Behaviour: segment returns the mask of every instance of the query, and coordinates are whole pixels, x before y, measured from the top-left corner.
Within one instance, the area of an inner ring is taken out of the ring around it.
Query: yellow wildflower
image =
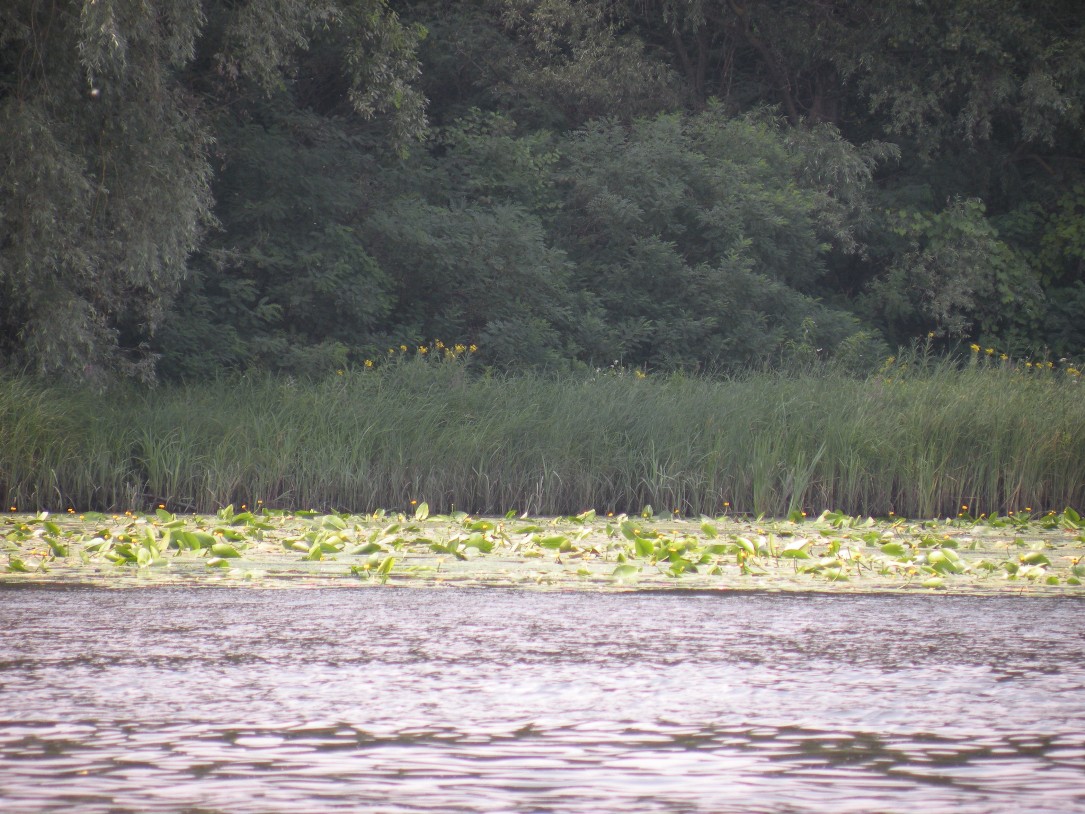
[[[373,368],[374,364],[373,360],[369,359],[365,359],[363,365],[364,363],[364,367],[368,369]]]
[[[990,356],[994,355],[996,349],[989,347],[985,350],[986,355]]]
[[[423,345],[424,346],[418,346],[418,352],[423,355],[427,353],[428,353],[428,347]]]
[[[970,343],[970,348],[971,352],[976,353],[980,352],[980,347],[977,343],[972,343],[971,345]]]
[[[471,344],[467,350],[471,353],[475,353],[478,349],[477,345],[473,344]]]

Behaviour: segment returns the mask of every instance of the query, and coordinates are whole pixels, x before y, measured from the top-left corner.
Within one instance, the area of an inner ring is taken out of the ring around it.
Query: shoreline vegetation
[[[468,359],[418,355],[308,381],[243,373],[201,383],[147,387],[125,382],[102,389],[56,385],[25,377],[0,377],[0,493],[9,512],[126,511],[214,512],[229,504],[334,512],[408,511],[423,500],[437,512],[465,511],[475,515],[571,516],[584,511],[636,514],[650,504],[659,515],[781,517],[831,510],[880,517],[976,517],[1053,512],[1085,505],[1085,400],[1078,370],[1046,364],[1017,363],[977,351],[961,363],[927,356],[920,350],[887,360],[878,372],[862,377],[821,365],[789,372],[751,373],[723,379],[612,368],[576,374],[498,374],[474,368]]]
[[[655,516],[648,506],[639,514],[601,516],[591,510],[567,518],[477,517],[461,512],[434,516],[423,501],[411,513],[381,511],[360,515],[224,507],[213,515],[175,515],[161,508],[150,514],[17,514],[0,518],[0,546],[7,558],[0,572],[0,588],[96,585],[105,587],[246,585],[259,588],[382,585],[419,588],[467,587],[592,591],[663,590],[901,593],[918,591],[957,594],[1085,597],[1085,524],[1077,512],[933,521],[877,520],[828,511],[815,518],[764,521],[725,516],[690,519]]]

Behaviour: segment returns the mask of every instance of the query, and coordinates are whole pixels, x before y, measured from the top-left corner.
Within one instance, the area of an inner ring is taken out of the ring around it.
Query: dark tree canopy
[[[0,365],[91,378],[116,374],[189,378],[249,367],[317,374],[370,359],[401,343],[475,342],[489,365],[564,368],[612,363],[709,371],[780,362],[800,346],[830,356],[932,334],[944,345],[974,341],[1022,354],[1085,355],[1085,23],[1076,2],[856,0],[237,0],[9,0],[0,17]]]

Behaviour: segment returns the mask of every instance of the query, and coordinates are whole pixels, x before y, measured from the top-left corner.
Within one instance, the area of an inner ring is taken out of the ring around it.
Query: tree
[[[833,241],[841,252],[857,249],[847,223],[847,208],[859,208],[869,188],[878,148],[868,154],[844,144],[830,127],[809,131],[800,139],[790,139],[778,121],[763,115],[729,118],[718,105],[692,116],[670,115],[638,120],[628,126],[612,121],[595,121],[568,136],[562,146],[559,185],[565,196],[562,208],[553,218],[552,233],[576,265],[576,285],[593,293],[604,307],[606,323],[615,328],[615,355],[629,364],[718,370],[771,361],[790,343],[809,337],[828,349],[859,328],[856,321],[841,311],[825,307],[813,297]],[[808,319],[816,326],[813,337],[802,336]]]
[[[401,138],[418,132],[422,122],[422,100],[409,86],[418,68],[411,55],[421,31],[403,26],[383,0],[310,3],[305,0],[271,0],[216,7],[210,17],[199,0],[97,0],[89,3],[13,0],[0,11],[0,128],[5,136],[0,168],[0,351],[10,362],[44,372],[100,376],[116,371],[152,376],[150,342],[187,271],[188,260],[212,224],[212,143],[217,106],[264,94],[295,79],[298,59],[317,31],[341,32],[344,85],[354,109],[363,115],[389,114]]]

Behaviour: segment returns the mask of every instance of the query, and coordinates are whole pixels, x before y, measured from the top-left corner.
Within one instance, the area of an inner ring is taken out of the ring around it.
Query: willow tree
[[[186,262],[214,220],[211,190],[214,175],[209,110],[221,101],[227,87],[236,92],[264,92],[289,78],[296,57],[314,31],[341,28],[347,33],[341,68],[355,110],[364,115],[392,113],[404,138],[422,128],[422,98],[410,88],[418,69],[412,51],[422,32],[404,27],[383,0],[250,0],[222,6],[195,0],[11,0],[0,8],[0,299],[0,362],[36,370],[92,377],[118,372],[148,376],[154,371],[148,344],[186,273]]]

